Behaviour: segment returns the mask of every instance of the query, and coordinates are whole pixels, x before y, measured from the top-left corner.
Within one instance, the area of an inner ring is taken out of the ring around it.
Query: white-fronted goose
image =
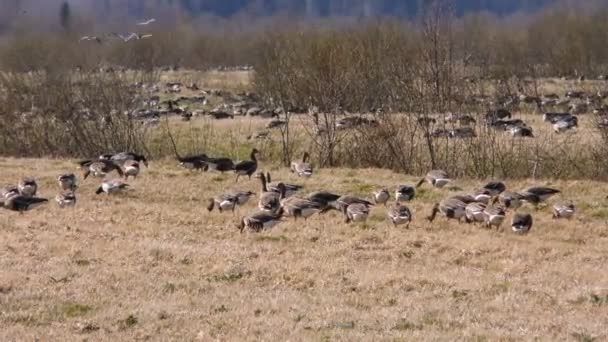
[[[575,212],[575,208],[574,204],[570,203],[558,203],[553,206],[553,219],[559,219],[561,218],[570,219],[574,216]]]
[[[375,204],[382,204],[386,206],[387,203],[390,198],[390,194],[389,192],[386,188],[382,188],[372,192],[372,198]]]
[[[100,187],[96,190],[96,194],[106,193],[107,194],[111,194],[120,192],[126,189],[129,185],[129,184],[123,182],[122,180],[118,179],[110,179],[112,180],[107,180],[103,181]]]
[[[498,205],[493,205],[491,206],[487,206],[483,212],[484,220],[486,227],[490,228],[494,226],[498,229],[503,222],[505,218],[506,213],[504,208]]]
[[[220,213],[226,210],[229,210],[233,212],[238,202],[238,198],[232,194],[222,194],[209,199],[209,203],[208,204],[207,209],[210,213],[216,206]]]
[[[412,219],[412,214],[409,208],[397,201],[393,206],[389,209],[387,214],[389,219],[395,227],[399,225],[405,224],[408,229]]]
[[[533,219],[531,215],[529,214],[525,214],[515,213],[512,219],[511,227],[514,232],[520,234],[526,234],[530,231],[533,224]]]
[[[486,208],[486,204],[479,202],[474,202],[467,204],[465,208],[465,213],[466,221],[469,223],[477,223],[484,222],[484,211]]]
[[[125,179],[129,180],[127,179],[130,177],[137,178],[138,174],[139,174],[140,170],[139,162],[135,160],[125,160],[123,163],[124,173]]]
[[[48,202],[48,200],[44,198],[29,197],[19,194],[12,194],[4,198],[4,200],[0,202],[0,206],[8,210],[17,211],[21,213],[35,208]]]
[[[417,187],[421,186],[425,182],[426,182],[435,187],[439,188],[443,187],[451,181],[450,177],[449,177],[448,173],[442,170],[432,170],[427,173],[425,177],[420,180],[416,186]]]
[[[281,197],[284,196],[284,186],[279,182],[278,187],[282,190],[278,193],[273,191],[269,191],[267,187],[266,178],[264,174],[260,174],[260,179],[262,184],[262,188],[259,199],[258,204],[258,208],[263,211],[275,212],[279,209]]]
[[[322,210],[323,213],[332,209],[336,209],[337,207],[336,201],[342,196],[337,194],[336,194],[325,191],[314,192],[309,194],[306,198],[321,205],[323,209]]]
[[[57,179],[59,186],[62,190],[66,190],[75,191],[77,187],[77,179],[74,173],[67,173],[59,175]]]
[[[136,161],[144,164],[144,166],[148,167],[148,163],[147,158],[143,155],[132,152],[121,152],[111,156],[109,159],[115,162],[116,164],[124,166],[125,162],[128,161]]]
[[[282,217],[284,213],[283,208],[279,208],[275,213],[265,211],[257,212],[251,215],[243,217],[240,222],[239,228],[242,234],[245,230],[252,232],[260,232],[264,230],[268,230],[276,225],[281,222]]]
[[[236,179],[237,183],[239,178],[241,176],[247,175],[250,180],[252,175],[256,172],[258,163],[256,157],[259,152],[255,147],[251,152],[250,155],[251,160],[242,161],[236,165],[234,170],[237,175]]]
[[[487,189],[483,188],[473,192],[471,195],[473,199],[477,202],[485,204],[488,204],[493,197],[491,191]]]
[[[482,189],[487,189],[492,197],[497,196],[505,191],[506,191],[506,186],[503,182],[497,181],[493,181],[484,185]]]
[[[432,223],[438,213],[440,213],[448,219],[454,219],[459,220],[464,217],[465,217],[466,213],[465,209],[467,205],[466,203],[458,199],[454,198],[449,198],[434,205],[431,214],[427,219]]]
[[[293,196],[292,197],[286,198],[281,201],[281,206],[284,210],[286,216],[294,217],[295,220],[299,217],[306,219],[311,216],[322,211],[324,207],[318,203],[305,198]]]
[[[36,195],[37,191],[37,185],[36,181],[32,178],[28,177],[21,179],[19,183],[18,184],[18,189],[20,194],[27,197],[33,197]]]
[[[309,158],[310,157],[308,152],[304,152],[301,162],[295,162],[295,161],[291,163],[291,171],[297,175],[301,177],[311,177],[313,173],[313,169],[312,165],[308,162]]]
[[[103,177],[110,172],[115,171],[122,177],[124,174],[121,168],[117,164],[112,161],[108,160],[100,160],[93,162],[87,167],[83,178],[85,179],[91,174],[97,177]]]
[[[523,200],[527,202],[536,206],[556,194],[560,193],[560,190],[555,189],[547,187],[530,187],[519,193],[523,196]]]
[[[369,207],[363,203],[354,203],[342,206],[342,211],[345,217],[345,223],[356,222],[365,222],[369,214]]]
[[[414,187],[406,185],[401,185],[399,186],[398,186],[395,192],[395,199],[397,202],[404,201],[410,201],[414,199],[416,191]]]
[[[361,204],[367,207],[373,206],[373,203],[361,198],[349,195],[343,195],[337,199],[335,203],[336,207],[335,209],[342,212],[344,208],[349,206],[353,204]]]
[[[291,196],[295,195],[298,191],[302,189],[303,187],[299,185],[286,183],[284,182],[280,182],[281,183],[285,186],[285,198],[291,197]],[[279,193],[280,193],[280,189],[278,187],[279,182],[278,182],[274,183],[271,182],[271,176],[269,172],[267,172],[266,175],[267,187],[269,191],[273,191]],[[259,178],[259,174],[257,177]]]
[[[523,195],[520,194],[516,192],[504,191],[506,192],[501,193],[499,196],[494,199],[493,203],[499,203],[506,208],[511,209],[516,209],[520,207],[522,205]]]
[[[236,192],[232,192],[231,194],[237,198],[237,205],[241,206],[247,203],[254,194],[255,196],[255,192],[249,191],[238,191]]]
[[[218,158],[208,157],[204,160],[206,164],[205,169],[221,172],[222,173],[235,170],[235,164],[231,159],[222,157]]]
[[[55,197],[55,200],[58,204],[60,208],[70,207],[75,206],[77,200],[74,192],[70,190],[69,190],[59,194]]]

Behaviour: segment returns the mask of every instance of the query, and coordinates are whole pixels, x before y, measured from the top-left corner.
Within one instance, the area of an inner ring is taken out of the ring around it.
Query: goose
[[[139,26],[145,26],[155,22],[156,20],[155,18],[151,18],[146,20],[145,20],[136,24]]]
[[[292,196],[297,192],[303,188],[303,186],[294,184],[290,184],[282,182],[280,182],[284,185],[285,189],[285,197],[287,198]],[[280,193],[280,188],[279,190],[278,185],[280,183],[271,183],[271,176],[269,172],[266,173],[267,188],[271,191],[275,192]],[[255,177],[259,178],[259,174]]]
[[[139,162],[135,160],[126,160],[123,165],[124,169],[124,175],[127,180],[129,176],[134,177],[132,178],[137,178],[138,175],[140,170]]]
[[[506,186],[503,182],[497,181],[492,181],[484,185],[482,189],[485,189],[489,191],[491,196],[496,196],[506,191]]]
[[[527,137],[534,138],[534,136],[532,128],[525,126],[513,126],[509,128],[509,133],[510,133],[512,137],[520,137],[524,138]]]
[[[373,203],[370,202],[364,199],[349,195],[343,195],[336,200],[335,205],[337,210],[342,211],[344,210],[344,208],[353,204],[361,204],[367,207],[373,206]]]
[[[33,209],[48,202],[48,200],[44,198],[30,197],[19,194],[12,194],[5,198],[4,197],[4,201],[0,202],[0,207],[10,210],[19,212],[22,214],[26,211]]]
[[[570,203],[567,204],[563,203],[558,203],[553,206],[553,219],[558,219],[562,218],[571,219],[574,215],[575,211],[575,207],[574,204]]]
[[[36,181],[32,178],[26,177],[21,180],[18,184],[18,189],[20,194],[27,197],[33,197],[36,195],[37,189],[37,185]]]
[[[230,193],[237,199],[237,205],[241,206],[247,203],[254,194],[255,196],[255,192],[249,191],[236,191],[238,192],[234,192]]]
[[[448,199],[451,199],[460,201],[466,204],[477,202],[478,202],[474,196],[472,195],[464,194],[460,194],[458,195],[454,195],[449,197]]]
[[[487,189],[483,188],[478,190],[477,190],[471,194],[471,195],[475,202],[483,203],[484,204],[488,204],[492,198],[492,192]]]
[[[55,197],[55,200],[58,204],[60,208],[70,207],[75,206],[77,199],[76,201],[76,196],[74,192],[70,190],[69,190],[59,194]]]
[[[464,202],[455,198],[449,198],[438,203],[436,203],[433,207],[431,215],[427,218],[431,223],[435,218],[437,213],[441,213],[443,215],[448,219],[455,219],[459,220],[464,217],[466,213],[465,209],[467,204]]]
[[[0,200],[3,199],[5,199],[13,195],[20,195],[20,193],[19,188],[15,185],[7,185],[0,189]]]
[[[410,210],[407,206],[401,204],[398,200],[391,209],[389,209],[387,214],[389,219],[393,224],[396,228],[399,225],[405,224],[408,229],[411,222],[412,218],[412,214]]]
[[[511,209],[518,209],[522,205],[522,201],[524,197],[519,193],[506,191],[497,196],[494,200],[492,204],[499,203],[506,208]]]
[[[277,185],[280,189],[279,193],[272,191],[268,191],[267,185],[266,178],[262,173],[259,178],[260,178],[262,184],[262,188],[259,199],[258,204],[258,208],[262,211],[276,212],[280,206],[280,201],[285,193],[284,185],[281,182]]]
[[[294,196],[292,197],[286,198],[281,201],[281,206],[284,210],[286,216],[294,217],[294,221],[299,217],[306,219],[311,216],[322,211],[324,207],[322,204],[313,201],[308,199]]]
[[[309,194],[306,198],[321,205],[323,209],[322,212],[325,212],[337,208],[337,203],[336,205],[337,200],[342,196],[337,194],[336,194],[325,191],[314,192]]]
[[[342,206],[342,211],[345,217],[345,223],[356,222],[365,222],[369,214],[369,207],[363,203],[354,203]]]
[[[427,173],[425,177],[420,180],[416,186],[417,187],[421,186],[425,182],[426,182],[435,187],[439,188],[443,187],[451,181],[449,177],[448,173],[442,170],[432,170]]]
[[[240,222],[239,228],[242,234],[246,228],[249,232],[259,232],[270,229],[280,223],[284,213],[283,208],[279,208],[275,213],[271,213],[266,211],[257,212],[251,215],[243,217]]]
[[[79,39],[79,42],[86,41],[94,41],[100,44],[102,43],[102,39],[96,36],[84,36]]]
[[[209,203],[207,209],[210,213],[216,206],[220,213],[226,210],[231,210],[233,213],[235,208],[238,203],[238,198],[233,194],[222,194],[209,199]]]
[[[204,153],[200,155],[196,155],[183,157],[177,157],[179,163],[178,166],[183,167],[187,169],[192,169],[207,170],[208,168],[207,159],[209,158]]]
[[[466,220],[468,223],[479,222],[484,222],[484,209],[485,211],[487,205],[483,203],[477,202],[473,202],[468,204],[467,204],[465,208],[465,216]]]
[[[75,174],[71,173],[66,173],[58,176],[57,179],[59,186],[62,190],[68,190],[72,191],[76,190],[77,186],[77,180]]]
[[[120,167],[112,161],[103,159],[105,160],[100,160],[93,162],[87,167],[83,178],[86,179],[91,173],[97,177],[103,177],[107,174],[115,170],[121,177],[125,175],[124,174]]]
[[[95,193],[99,195],[100,194],[102,193],[111,194],[120,192],[126,189],[129,185],[129,184],[123,182],[122,180],[118,179],[113,179],[111,180],[106,180],[102,182],[101,186],[97,189]]]
[[[301,162],[292,162],[291,165],[291,171],[300,177],[307,177],[305,178],[311,177],[313,173],[313,169],[312,165],[308,162],[310,156],[308,152],[304,152]]]
[[[375,204],[382,204],[386,206],[386,204],[390,198],[390,194],[388,190],[386,188],[382,188],[372,192],[372,198]]]
[[[560,193],[560,190],[555,189],[547,187],[530,187],[519,193],[523,196],[523,200],[536,206],[537,205],[545,201],[549,198],[556,194]]]
[[[554,132],[558,133],[562,133],[575,128],[578,127],[578,120],[576,116],[575,116],[568,120],[562,120],[558,121],[552,125]]]
[[[395,199],[397,202],[402,201],[411,201],[415,196],[415,192],[416,192],[414,187],[405,185],[402,185],[398,186],[395,192]]]
[[[531,215],[529,214],[523,214],[517,213],[513,216],[511,225],[512,229],[515,233],[522,234],[528,234],[533,224],[533,219]]]
[[[486,227],[490,228],[494,226],[498,229],[504,220],[506,213],[504,207],[498,206],[487,206],[483,212],[484,220]]]
[[[235,170],[235,166],[234,162],[230,159],[221,157],[222,158],[210,158],[205,156],[205,160],[204,160],[207,165],[204,169],[208,169],[220,172],[222,173]]]
[[[116,164],[124,166],[125,162],[130,161],[135,161],[140,162],[144,164],[144,166],[148,167],[148,163],[147,158],[143,155],[132,152],[121,152],[111,156],[109,159],[115,162]]]

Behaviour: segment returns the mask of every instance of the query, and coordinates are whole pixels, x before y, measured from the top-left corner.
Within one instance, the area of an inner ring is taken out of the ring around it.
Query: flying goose
[[[372,192],[372,198],[375,204],[382,204],[386,206],[386,204],[390,198],[390,194],[388,190],[386,188],[382,188]]]
[[[74,192],[70,190],[69,190],[59,194],[55,197],[55,200],[58,204],[60,208],[70,207],[75,206],[77,199],[76,201],[76,196]]]
[[[138,175],[140,170],[139,162],[135,160],[126,160],[123,164],[124,169],[124,173],[125,179],[129,180],[128,179],[130,176],[136,179]]]
[[[437,213],[441,213],[443,215],[448,219],[455,219],[459,220],[464,217],[466,213],[465,209],[467,205],[466,203],[458,199],[454,198],[448,198],[434,205],[431,214],[427,219],[432,223],[435,218]]]
[[[558,203],[553,206],[553,219],[558,219],[563,218],[570,219],[574,216],[575,212],[575,208],[574,204],[570,203]]]
[[[479,222],[484,222],[485,218],[484,217],[484,209],[485,211],[487,205],[483,203],[479,202],[473,202],[468,204],[467,204],[465,208],[465,216],[466,220],[468,223]]]
[[[216,206],[220,213],[226,210],[230,210],[233,212],[238,202],[238,198],[232,194],[222,194],[209,199],[209,203],[207,209],[210,213]]]
[[[524,196],[519,193],[506,191],[497,196],[494,200],[492,204],[499,203],[506,208],[511,209],[515,209],[519,208],[522,204],[522,199],[523,201]]]
[[[310,157],[308,152],[304,152],[301,162],[295,162],[295,161],[291,163],[291,171],[300,177],[311,177],[313,173],[313,169],[312,165],[308,162],[309,158]]]
[[[79,42],[86,41],[94,41],[98,43],[102,43],[102,39],[96,36],[84,36],[79,39]]]
[[[99,160],[91,163],[87,167],[83,178],[86,179],[91,173],[97,177],[103,177],[107,174],[115,170],[121,177],[125,175],[124,174],[120,167],[112,161],[103,159],[104,160]]]
[[[95,193],[98,194],[104,193],[109,194],[117,193],[122,191],[126,189],[129,185],[129,184],[123,182],[122,180],[118,179],[113,179],[111,180],[106,180],[102,182],[101,186],[97,189]]]
[[[357,202],[341,206],[343,213],[345,217],[345,223],[356,222],[365,222],[369,214],[369,208],[366,204],[362,203],[355,203]]]
[[[284,213],[283,208],[279,208],[275,213],[271,213],[266,211],[257,212],[251,215],[243,217],[240,222],[239,228],[242,233],[246,229],[251,232],[260,232],[263,230],[267,230],[271,228],[280,223],[282,217]]]
[[[111,156],[109,159],[119,165],[123,165],[124,167],[125,162],[130,161],[135,161],[140,162],[144,164],[144,166],[148,167],[148,163],[147,158],[143,155],[132,152],[121,152]]]
[[[402,185],[398,186],[395,192],[395,199],[397,202],[404,201],[411,201],[415,196],[415,192],[416,192],[414,187],[405,185]]]
[[[285,197],[287,198],[292,196],[297,192],[303,188],[303,186],[294,184],[292,184],[281,182],[285,187]],[[267,189],[268,187],[269,191],[271,191],[275,192],[280,193],[280,188],[279,190],[278,185],[280,183],[271,183],[271,176],[269,172],[266,172]],[[260,178],[259,174],[255,177]]]
[[[24,196],[29,197],[33,197],[36,195],[37,189],[37,185],[36,181],[32,178],[26,177],[21,180],[18,184],[19,193]]]
[[[280,205],[280,201],[285,194],[284,184],[280,183],[277,185],[280,189],[279,193],[272,191],[268,191],[266,179],[265,175],[262,173],[259,178],[260,178],[262,184],[262,188],[259,199],[258,204],[258,208],[263,211],[275,212],[279,209]]]
[[[448,173],[442,170],[431,170],[417,183],[416,187],[420,186],[425,182],[426,182],[435,187],[439,188],[443,187],[451,181],[449,177]]]
[[[531,215],[529,214],[523,214],[517,213],[513,216],[511,225],[512,229],[515,233],[522,234],[527,234],[530,230],[533,224],[533,219]]]
[[[77,186],[77,181],[76,176],[72,173],[66,173],[58,176],[57,179],[59,185],[62,190],[68,190],[72,191],[76,190]]]
[[[412,218],[412,214],[410,210],[407,206],[401,204],[398,200],[387,212],[388,217],[395,227],[399,225],[406,224],[406,228],[409,228],[409,224],[411,223]]]
[[[148,25],[155,22],[156,20],[155,18],[151,18],[146,20],[145,20],[141,22],[138,22],[137,25],[139,26],[143,26]]]
[[[504,220],[506,213],[504,208],[500,206],[496,206],[492,205],[493,206],[487,206],[483,212],[484,220],[486,227],[490,228],[494,226],[498,229]]]
[[[46,203],[48,200],[44,198],[30,197],[18,194],[12,194],[2,200],[0,203],[0,207],[10,210],[20,212],[21,214],[25,211],[27,211]]]
[[[340,195],[324,191],[317,191],[319,192],[314,192],[308,195],[306,198],[321,205],[323,209],[322,212],[325,212],[337,208],[337,203],[336,205],[337,200],[342,196]]]
[[[519,193],[523,196],[523,201],[525,201],[536,206],[556,194],[560,193],[560,190],[555,189],[547,187],[530,187]]]

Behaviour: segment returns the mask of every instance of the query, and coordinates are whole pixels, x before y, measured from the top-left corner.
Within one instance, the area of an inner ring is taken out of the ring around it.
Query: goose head
[[[439,203],[435,203],[432,209],[431,215],[426,218],[431,222],[435,219],[436,215],[439,211]]]

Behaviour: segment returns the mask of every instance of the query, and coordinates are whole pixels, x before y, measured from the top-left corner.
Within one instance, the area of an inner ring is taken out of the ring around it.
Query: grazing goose
[[[140,170],[139,162],[135,160],[127,160],[123,163],[124,171],[124,175],[127,180],[129,176],[134,177],[132,178],[137,178],[138,175]]]
[[[492,192],[487,189],[483,188],[478,190],[477,190],[471,194],[471,195],[475,202],[483,203],[484,204],[488,204],[492,198]]]
[[[58,204],[60,208],[71,207],[75,206],[77,199],[76,201],[76,196],[74,192],[70,190],[69,190],[59,194],[55,197],[55,200]]]
[[[101,186],[96,190],[96,194],[106,193],[107,194],[111,194],[120,192],[126,189],[129,185],[129,184],[123,182],[122,180],[118,179],[114,179],[110,180],[107,180],[103,181]]]
[[[125,162],[130,161],[135,161],[140,162],[144,164],[144,166],[148,167],[148,162],[145,156],[136,153],[130,152],[121,152],[111,156],[109,159],[115,162],[116,164],[124,166]]]
[[[526,189],[519,193],[523,196],[523,200],[527,202],[536,206],[556,194],[560,193],[560,190],[555,189],[547,187],[533,187]]]
[[[452,199],[460,201],[466,204],[472,203],[474,202],[478,202],[474,196],[466,194],[462,194],[458,195],[454,195],[449,197],[448,199]]]
[[[231,193],[237,200],[237,205],[241,206],[247,203],[252,196],[256,194],[255,193],[251,191],[240,191]]]
[[[295,218],[302,217],[306,220],[309,217],[313,215],[322,211],[324,207],[321,204],[308,199],[294,196],[294,197],[285,198],[281,202],[281,206],[284,210],[286,216],[290,216]]]
[[[232,194],[222,194],[209,199],[209,203],[206,209],[210,212],[216,207],[221,214],[225,210],[230,210],[233,212],[238,202],[238,198]]]
[[[411,201],[415,196],[415,192],[416,192],[414,187],[405,185],[402,185],[398,186],[395,192],[395,199],[397,202],[402,201]]]
[[[287,198],[292,196],[297,192],[303,188],[303,186],[281,182],[285,187],[285,197]],[[280,188],[279,190],[278,185],[280,183],[271,183],[271,176],[269,172],[266,173],[267,188],[271,191],[275,192],[280,193]],[[255,176],[259,178],[259,175]]]
[[[522,205],[523,195],[520,194],[515,192],[506,191],[502,193],[499,196],[494,199],[493,204],[498,203],[499,203],[506,208],[511,209],[516,209],[520,207]]]
[[[317,191],[319,192],[314,192],[308,195],[306,198],[321,205],[323,209],[322,212],[325,212],[337,208],[337,203],[336,205],[337,200],[342,196],[340,195],[324,191]]]
[[[562,218],[571,219],[574,215],[575,211],[575,207],[574,204],[570,203],[567,204],[563,203],[558,203],[553,206],[553,219],[558,219]]]
[[[304,152],[301,162],[292,162],[291,165],[291,171],[296,174],[300,177],[311,177],[313,173],[313,169],[312,165],[308,162],[310,156],[308,152]]]
[[[388,214],[387,212],[388,217],[396,228],[399,225],[406,224],[406,228],[409,228],[409,224],[411,223],[412,218],[412,214],[410,210],[407,206],[400,204],[398,200],[393,207],[389,209]]]
[[[555,122],[552,126],[554,132],[558,133],[562,133],[578,127],[578,120],[576,116],[575,116],[568,120],[562,120]]]
[[[36,195],[37,191],[37,185],[36,181],[32,178],[26,177],[21,180],[18,184],[18,189],[20,194],[27,197],[33,197]]]
[[[66,190],[75,191],[77,187],[77,180],[75,174],[71,173],[65,173],[67,174],[63,174],[59,175],[57,179],[60,187],[62,190]]]
[[[505,191],[506,191],[506,186],[503,182],[497,181],[493,181],[488,183],[482,188],[489,191],[491,196],[497,196]]]
[[[525,126],[511,126],[508,130],[512,137],[524,138],[528,137],[530,138],[534,138],[534,134],[532,128]]]
[[[494,226],[498,229],[504,220],[506,213],[504,208],[500,206],[487,206],[483,212],[484,220],[486,227],[490,228]]]
[[[356,222],[365,222],[369,214],[369,207],[363,203],[354,203],[342,206],[342,210],[345,217],[345,223]]]
[[[205,158],[205,163],[208,165],[204,168],[220,172],[222,173],[235,170],[235,165],[233,161],[231,159],[227,158]]]
[[[432,170],[427,173],[425,177],[418,182],[416,186],[417,187],[421,186],[425,182],[426,182],[435,187],[439,188],[443,187],[451,181],[446,171],[440,170]]]
[[[258,204],[258,208],[263,211],[275,212],[279,209],[280,205],[280,201],[285,194],[284,187],[283,183],[279,183],[278,186],[280,190],[279,193],[272,191],[268,191],[267,185],[266,178],[264,174],[260,174],[260,179],[262,184],[262,188],[259,199]]]
[[[25,211],[27,211],[39,206],[48,202],[48,200],[43,198],[30,197],[18,194],[13,194],[6,197],[1,203],[0,201],[0,206],[6,209],[20,212],[21,214]]]
[[[433,207],[431,215],[427,219],[432,223],[435,218],[437,213],[440,213],[448,219],[455,219],[459,220],[464,217],[466,213],[465,209],[467,205],[466,203],[458,199],[454,198],[449,198],[438,203],[436,203]]]
[[[250,180],[252,175],[253,175],[257,169],[258,161],[257,163],[256,155],[260,152],[255,148],[251,151],[250,156],[251,160],[243,161],[234,166],[234,170],[237,175],[236,179],[237,183],[239,178],[242,175],[247,175]]]
[[[527,234],[530,230],[533,224],[533,219],[531,215],[529,214],[523,214],[517,213],[513,216],[511,225],[512,229],[515,233],[522,234]]]
[[[485,218],[484,217],[484,209],[485,211],[487,205],[483,203],[477,202],[474,202],[467,204],[465,208],[465,216],[467,223],[480,222],[484,222]]]
[[[242,233],[246,229],[251,232],[260,232],[263,230],[267,230],[271,228],[280,223],[282,217],[284,213],[283,208],[279,208],[276,213],[272,213],[265,211],[257,212],[251,215],[243,217],[240,222],[239,228]]]
[[[337,199],[335,203],[336,207],[335,209],[340,210],[338,211],[343,211],[345,207],[346,207],[353,204],[361,204],[367,207],[373,206],[373,203],[370,202],[364,199],[359,198],[354,196],[347,195],[343,195]]]
[[[125,175],[124,174],[121,168],[117,164],[112,161],[103,159],[105,160],[100,160],[93,162],[87,167],[83,178],[86,179],[91,173],[97,177],[103,177],[107,174],[115,170],[121,177]]]
[[[182,157],[178,157],[179,164],[178,165],[187,169],[191,169],[205,170],[205,172],[208,168],[207,159],[209,158],[204,154],[197,155]]]
[[[386,206],[386,204],[390,198],[390,194],[388,190],[385,188],[381,188],[376,191],[372,192],[372,198],[375,204],[382,204]]]

